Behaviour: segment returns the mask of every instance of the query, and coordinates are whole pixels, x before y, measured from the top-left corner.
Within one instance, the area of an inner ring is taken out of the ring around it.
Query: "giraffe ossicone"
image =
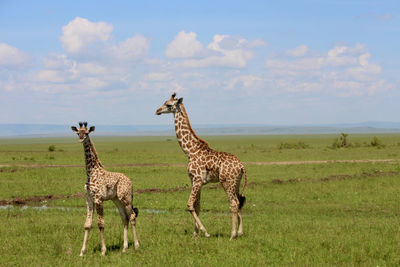
[[[232,214],[232,225],[231,240],[243,234],[243,223],[241,210],[245,202],[244,189],[247,183],[246,171],[244,165],[235,155],[224,152],[216,151],[210,148],[207,142],[197,136],[190,124],[189,118],[183,103],[183,98],[176,99],[176,93],[174,93],[160,108],[156,110],[155,115],[159,115],[168,113],[172,113],[174,117],[175,129],[178,142],[188,159],[187,171],[192,183],[192,189],[187,206],[193,217],[195,222],[195,227],[194,236],[198,236],[199,230],[203,232],[206,237],[210,236],[199,218],[200,208],[200,198],[202,186],[210,182],[219,182],[222,186],[227,194],[230,203],[230,207]],[[241,193],[239,193],[239,189],[242,176],[244,176],[244,185]]]
[[[138,214],[138,209],[133,207],[133,194],[132,183],[130,179],[122,173],[110,172],[105,170],[99,159],[93,143],[88,135],[95,130],[94,125],[87,129],[87,122],[79,122],[79,130],[76,126],[71,126],[72,131],[77,134],[81,143],[83,143],[85,158],[86,171],[87,179],[84,187],[86,195],[87,215],[84,227],[85,231],[83,243],[80,255],[81,257],[85,252],[89,234],[92,224],[93,210],[95,207],[98,215],[98,226],[100,231],[101,243],[101,254],[105,256],[106,248],[104,237],[104,232],[103,201],[112,200],[119,210],[124,226],[124,238],[123,253],[128,247],[128,227],[130,222],[131,224],[133,233],[135,250],[139,249],[139,244],[136,231],[136,218]]]

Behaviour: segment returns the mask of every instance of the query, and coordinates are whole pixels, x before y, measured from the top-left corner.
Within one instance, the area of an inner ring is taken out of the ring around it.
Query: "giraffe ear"
[[[183,98],[179,98],[177,103],[180,104],[183,102]]]
[[[78,132],[78,130],[75,126],[71,126],[72,131],[76,133]]]
[[[94,131],[95,130],[95,126],[91,126],[89,129],[89,133]]]

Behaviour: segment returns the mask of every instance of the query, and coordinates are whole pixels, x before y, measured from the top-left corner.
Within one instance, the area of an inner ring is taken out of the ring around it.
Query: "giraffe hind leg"
[[[238,213],[239,224],[238,229],[238,235],[239,237],[243,235],[243,223],[242,219],[241,210],[239,210]]]
[[[138,215],[139,212],[138,209],[133,207],[133,204],[129,203],[131,204],[126,205],[125,208],[127,211],[129,215],[129,220],[131,224],[134,240],[135,251],[136,250],[138,250],[140,245],[138,240],[136,228],[136,219]]]
[[[237,237],[238,235],[237,231],[238,217],[240,218],[241,218],[241,216],[239,217],[239,207],[238,209],[239,204],[237,200],[236,202],[234,198],[232,201],[231,199],[231,205],[230,203],[231,208],[232,218],[232,225],[231,240]],[[241,222],[241,219],[240,220]]]
[[[234,185],[228,183],[229,179],[227,178],[222,184],[223,187],[228,197],[230,203],[230,207],[232,216],[232,228],[230,240],[231,238],[231,240],[237,237],[238,235],[237,227],[238,223],[238,219],[239,219],[239,229],[242,229],[241,232],[243,232],[243,230],[241,227],[242,218],[240,212],[240,201],[238,197],[238,192],[239,186],[238,184]]]
[[[124,229],[123,239],[124,238],[123,248],[122,252],[126,252],[126,251],[128,247],[128,231],[129,217],[127,212],[122,202],[118,199],[113,199],[113,201],[117,207],[120,213],[122,221],[123,221]]]

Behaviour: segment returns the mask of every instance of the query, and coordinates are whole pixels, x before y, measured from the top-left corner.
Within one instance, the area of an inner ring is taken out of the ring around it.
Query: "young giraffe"
[[[84,226],[85,231],[82,249],[81,248],[80,257],[85,253],[88,237],[92,223],[93,208],[95,205],[98,216],[98,226],[100,231],[101,243],[101,254],[105,256],[106,249],[104,234],[103,201],[112,200],[118,208],[124,224],[124,238],[123,253],[128,247],[128,224],[131,223],[133,232],[135,249],[139,249],[139,244],[136,231],[136,218],[138,214],[138,209],[133,207],[132,198],[133,200],[132,184],[130,179],[122,173],[110,172],[106,171],[98,158],[94,145],[88,134],[95,130],[94,125],[87,129],[87,122],[79,122],[79,130],[74,126],[71,127],[74,132],[78,134],[79,140],[83,144],[85,156],[87,179],[85,186],[87,210],[87,217]]]
[[[187,168],[192,184],[192,191],[187,206],[195,221],[195,230],[193,235],[197,236],[200,229],[206,237],[210,236],[199,219],[201,187],[209,182],[220,182],[227,194],[230,202],[230,206],[232,214],[232,225],[231,240],[243,234],[243,229],[241,209],[245,202],[245,198],[243,194],[247,181],[245,168],[242,162],[234,155],[228,153],[216,151],[210,148],[207,142],[198,137],[192,128],[190,124],[188,115],[183,104],[183,98],[175,99],[175,93],[156,111],[155,115],[160,115],[164,113],[173,113],[174,117],[176,134],[179,144],[189,160]],[[242,194],[238,194],[242,175],[244,175],[244,182]],[[236,226],[239,218],[238,232]]]

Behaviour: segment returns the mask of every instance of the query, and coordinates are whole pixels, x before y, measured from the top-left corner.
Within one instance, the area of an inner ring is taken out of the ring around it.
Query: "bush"
[[[296,143],[292,143],[282,142],[278,145],[278,149],[303,149],[310,148],[310,146],[302,141],[300,141]]]
[[[332,148],[336,149],[337,148],[344,148],[353,146],[353,144],[347,141],[348,134],[344,133],[341,133],[340,137],[334,139],[332,144],[331,147]]]
[[[341,140],[340,142],[339,138],[335,138],[333,141],[332,145],[330,146],[333,148],[340,148],[341,146]]]
[[[53,152],[55,151],[55,145],[51,145],[48,147],[48,151]]]
[[[374,136],[371,142],[370,143],[371,146],[373,147],[382,148],[386,146],[382,143],[382,142],[378,137]]]

